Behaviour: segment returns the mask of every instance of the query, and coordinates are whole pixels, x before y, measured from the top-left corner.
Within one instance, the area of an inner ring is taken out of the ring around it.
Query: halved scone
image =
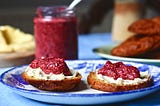
[[[31,62],[31,63],[22,74],[23,79],[27,82],[33,86],[38,88],[38,89],[50,91],[68,91],[73,89],[74,88],[81,82],[81,78],[82,78],[81,74],[76,71],[69,69],[69,68],[63,59],[59,58],[45,57],[46,58],[42,57],[43,58],[36,59]]]
[[[53,91],[68,91],[73,89],[74,88],[80,83],[82,77],[78,72],[77,75],[74,77],[70,78],[66,78],[62,80],[48,80],[38,79],[31,76],[28,76],[26,72],[23,72],[22,76],[26,82],[27,82],[37,88],[42,90]]]
[[[146,76],[146,81],[142,82],[143,83],[129,84],[119,85],[115,83],[110,83],[109,81],[105,81],[98,78],[97,79],[96,72],[91,72],[88,77],[87,80],[88,82],[91,87],[92,88],[103,91],[110,92],[125,91],[138,89],[143,88],[150,86],[152,81],[151,82],[151,78],[150,76]]]
[[[103,74],[100,72],[98,71],[103,71],[99,69],[97,70],[89,73],[89,74],[87,78],[88,84],[89,84],[91,88],[98,90],[109,92],[113,92],[124,91],[133,90],[147,87],[152,85],[152,80],[151,75],[150,75],[146,72],[141,72],[139,73],[139,77],[131,78],[133,79],[127,79],[129,78],[123,79],[120,75],[118,78],[114,77],[111,76],[113,75],[108,76]],[[101,69],[105,67],[105,68],[110,66],[108,64],[107,62]],[[118,67],[118,65],[113,68],[117,69],[115,67],[119,68],[123,68],[119,65]],[[116,64],[116,63],[111,66],[112,67]],[[112,70],[112,68],[108,68],[110,70]],[[111,73],[110,71],[109,73]]]

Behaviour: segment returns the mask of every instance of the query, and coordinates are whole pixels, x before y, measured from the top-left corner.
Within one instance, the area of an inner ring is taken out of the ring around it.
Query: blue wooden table
[[[103,59],[92,52],[93,48],[105,45],[109,45],[114,43],[113,42],[111,39],[111,35],[108,33],[96,33],[98,34],[80,35],[79,38],[79,59],[87,60],[96,59]],[[53,106],[53,104],[49,104],[35,101],[30,99],[28,99],[17,94],[13,92],[8,88],[1,83],[0,84],[0,106]],[[121,102],[122,103],[117,103],[107,104],[110,106],[117,106],[115,105],[122,106],[160,106],[160,91],[157,91],[153,93],[144,97],[129,101]],[[9,69],[9,67],[7,68],[0,68],[0,75],[4,72]]]

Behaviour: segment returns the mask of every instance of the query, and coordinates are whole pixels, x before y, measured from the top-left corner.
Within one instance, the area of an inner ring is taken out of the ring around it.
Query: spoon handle
[[[68,9],[73,9],[81,0],[74,0],[69,6],[67,9],[70,10]]]

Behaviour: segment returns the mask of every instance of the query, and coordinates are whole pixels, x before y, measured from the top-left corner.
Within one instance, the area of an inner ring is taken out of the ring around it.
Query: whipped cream
[[[114,78],[102,75],[103,74],[98,74],[98,70],[96,70],[96,77],[101,80],[111,83],[119,85],[124,85],[139,84],[145,82],[149,79],[146,78],[150,77],[148,73],[149,72],[140,72],[140,78],[136,78],[133,80],[125,80],[121,78],[119,78],[115,80]]]
[[[63,73],[59,74],[52,74],[54,73],[46,74],[44,73],[41,68],[36,68],[34,69],[30,67],[27,67],[25,71],[26,71],[27,75],[35,78],[35,79],[50,80],[63,80],[63,79],[76,77],[77,73],[76,71],[70,70],[72,74],[72,76],[65,76]]]

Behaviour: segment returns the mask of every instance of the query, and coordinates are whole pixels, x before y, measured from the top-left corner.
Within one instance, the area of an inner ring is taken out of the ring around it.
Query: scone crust
[[[154,21],[149,19],[142,19],[140,20],[139,20],[131,24],[128,28],[129,31],[139,34],[143,34],[146,35],[146,34],[150,35],[155,34],[159,34],[160,32],[160,25],[155,22],[156,21],[159,19],[154,19]]]
[[[135,35],[129,38],[125,41],[119,45],[115,47],[111,50],[111,54],[116,56],[129,57],[139,57],[139,56],[144,54],[148,52],[156,50],[160,48],[160,35],[151,35],[153,36],[147,35],[137,35],[139,34]]]
[[[42,90],[53,91],[67,91],[71,90],[77,86],[80,82],[82,77],[80,73],[78,73],[76,77],[72,78],[67,78],[63,80],[44,80],[33,78],[35,77],[28,76],[26,72],[23,72],[22,75],[23,79],[30,84],[35,87]]]
[[[109,83],[104,82],[104,81],[97,78],[96,76],[96,72],[90,72],[90,73],[87,78],[88,83],[90,86],[90,87],[94,89],[103,91],[108,92],[112,92],[125,91],[138,89],[143,88],[150,86],[151,86],[152,82],[151,77],[148,77],[146,82],[141,83],[139,84],[125,85],[119,85],[111,83],[107,82]]]

